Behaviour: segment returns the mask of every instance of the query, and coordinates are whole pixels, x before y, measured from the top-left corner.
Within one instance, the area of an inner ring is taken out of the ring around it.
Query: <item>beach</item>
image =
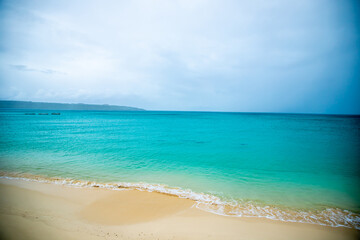
[[[104,208],[104,212],[112,212],[115,208],[119,213],[130,206],[122,206],[117,202],[133,202],[139,211],[126,215],[126,219],[99,218],[100,213],[82,210],[82,218],[101,224],[120,224],[136,222],[137,214],[144,220],[156,216],[160,219],[178,212],[182,205],[164,204],[169,206],[166,211],[152,206],[141,208],[143,202],[156,202],[154,196],[173,196],[178,204],[180,199],[191,203],[191,211],[216,217],[227,216],[226,221],[239,219],[276,220],[276,222],[305,223],[331,227],[344,227],[360,230],[360,199],[358,165],[360,142],[355,131],[360,125],[359,117],[343,116],[272,114],[217,113],[197,112],[159,112],[155,111],[133,112],[107,112],[83,111],[63,112],[59,115],[28,115],[22,110],[0,110],[0,122],[4,128],[0,137],[0,179],[23,179],[34,183],[39,182],[88,189],[115,190],[120,197],[110,200],[109,205],[120,206],[108,209],[92,201],[91,209]],[[141,197],[134,197],[124,192],[142,192]],[[138,205],[134,199],[140,199]]]
[[[119,191],[97,188],[76,187],[63,185],[2,178],[0,182],[1,206],[1,239],[309,239],[357,239],[359,235],[359,230],[341,227],[330,227],[312,224],[284,222],[258,218],[234,217],[222,216],[203,211],[194,207],[194,201],[167,194],[134,190],[123,190]]]
[[[275,1],[113,1],[52,1],[0,0],[1,39],[0,122],[0,239],[51,240],[141,239],[252,240],[323,240],[360,239],[360,8],[360,0],[333,1],[329,0]]]

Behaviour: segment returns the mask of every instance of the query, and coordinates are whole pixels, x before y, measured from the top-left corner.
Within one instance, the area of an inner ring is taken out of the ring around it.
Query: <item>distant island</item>
[[[0,108],[19,109],[26,109],[49,110],[78,110],[101,111],[146,111],[143,109],[133,107],[123,106],[110,105],[106,104],[102,105],[93,104],[73,103],[52,103],[42,102],[22,101],[0,100]]]

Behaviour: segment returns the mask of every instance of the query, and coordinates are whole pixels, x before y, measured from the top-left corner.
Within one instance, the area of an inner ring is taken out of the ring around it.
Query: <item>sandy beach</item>
[[[1,239],[150,239],[286,239],[338,239],[358,239],[359,231],[340,227],[336,228],[310,224],[292,223],[256,218],[245,218],[220,216],[200,210],[194,207],[194,201],[164,194],[133,190],[126,190],[118,191],[94,188],[78,188],[60,185],[19,180],[1,179],[0,184],[1,230],[0,234]]]

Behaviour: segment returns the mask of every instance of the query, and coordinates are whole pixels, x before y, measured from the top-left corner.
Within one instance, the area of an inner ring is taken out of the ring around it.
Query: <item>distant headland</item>
[[[0,100],[0,108],[19,109],[27,109],[50,110],[77,110],[100,111],[146,111],[143,109],[132,107],[124,106],[110,105],[106,104],[100,105],[94,104],[72,103],[52,103],[42,102],[22,101],[4,100]]]

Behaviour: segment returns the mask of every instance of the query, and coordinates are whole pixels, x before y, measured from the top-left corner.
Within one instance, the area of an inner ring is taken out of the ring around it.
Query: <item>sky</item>
[[[264,112],[324,113],[360,114],[360,0],[303,0],[299,1],[279,0],[219,1],[189,0],[174,1],[156,0],[131,1],[119,0],[41,0],[0,0],[0,99],[50,102],[108,104],[138,107],[150,110]]]

